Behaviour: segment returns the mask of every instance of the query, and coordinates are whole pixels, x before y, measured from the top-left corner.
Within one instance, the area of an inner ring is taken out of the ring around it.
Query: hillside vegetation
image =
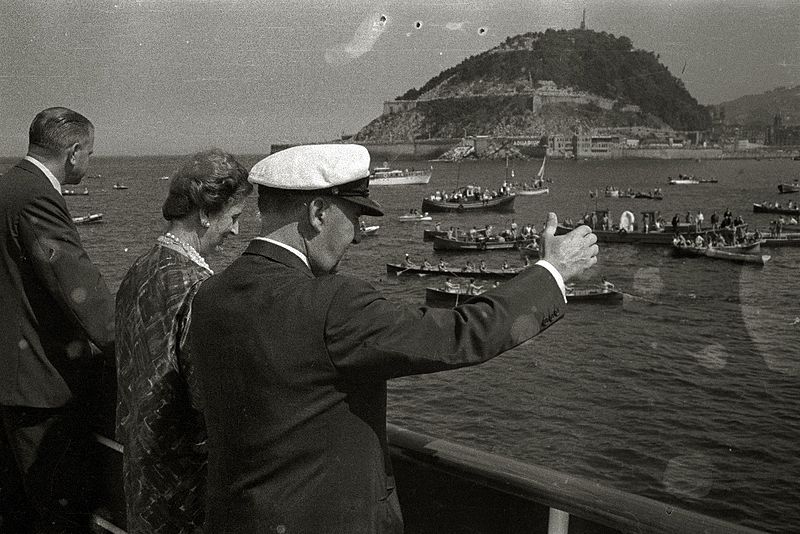
[[[460,137],[466,128],[468,133],[493,135],[570,134],[592,128],[627,126],[669,127],[680,130],[708,129],[711,115],[688,92],[681,81],[670,74],[653,53],[634,49],[629,38],[588,30],[550,30],[540,33],[529,33],[509,38],[499,46],[469,58],[435,76],[418,89],[411,89],[396,99],[417,101],[416,109],[377,118],[355,136],[361,140],[376,140],[439,137]],[[542,107],[531,106],[534,95],[568,94],[589,97],[589,102],[577,98],[573,104],[549,104],[546,96]],[[606,110],[594,103],[593,97],[609,103]]]
[[[774,116],[780,112],[784,125],[800,125],[800,85],[791,88],[781,87],[761,94],[744,96],[737,99],[719,104],[725,111],[725,123],[730,124],[737,124],[756,127],[764,127],[772,124]]]

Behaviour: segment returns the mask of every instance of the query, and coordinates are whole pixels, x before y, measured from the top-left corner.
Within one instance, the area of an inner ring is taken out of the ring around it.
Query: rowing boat
[[[675,245],[674,244],[673,249],[676,255],[684,257],[706,257],[714,259],[719,259],[739,263],[745,263],[759,265],[763,265],[772,257],[768,255],[753,254],[737,252],[711,247],[711,248]]]
[[[85,216],[72,217],[73,223],[77,225],[86,224],[94,224],[103,222],[103,213],[95,213],[93,214],[89,214]]]
[[[511,250],[524,247],[535,241],[531,240],[507,240],[495,238],[482,239],[471,241],[459,240],[435,236],[433,239],[433,249],[437,251],[480,251],[503,250]]]
[[[605,288],[567,288],[566,296],[568,303],[577,303],[575,302],[606,304],[614,304],[623,301],[623,293],[615,289]],[[425,294],[425,304],[430,307],[449,308],[462,304],[472,297],[478,296],[486,290],[481,289],[475,292],[471,293],[466,289],[450,290],[428,287]]]
[[[387,263],[386,268],[387,274],[394,277],[415,275],[418,276],[434,276],[465,277],[492,280],[509,280],[524,270],[524,267],[507,269],[491,269],[487,268],[483,270],[477,269],[470,270],[449,268],[441,269],[435,266],[428,268],[421,266],[415,266],[411,267],[401,264],[395,264]]]

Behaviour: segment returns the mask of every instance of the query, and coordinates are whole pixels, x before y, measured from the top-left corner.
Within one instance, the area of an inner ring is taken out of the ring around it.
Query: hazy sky
[[[800,85],[800,0],[586,0],[582,2],[547,0],[451,0],[405,0],[374,2],[341,0],[97,1],[75,0],[2,0],[0,10],[0,155],[24,154],[28,127],[35,113],[48,106],[66,105],[88,116],[97,126],[97,155],[138,154],[180,154],[215,145],[235,153],[265,154],[272,142],[320,141],[355,132],[381,113],[383,102],[421,85],[442,70],[501,43],[509,36],[552,28],[576,28],[586,7],[587,27],[629,37],[636,48],[653,51],[702,104],[716,103],[782,86]]]

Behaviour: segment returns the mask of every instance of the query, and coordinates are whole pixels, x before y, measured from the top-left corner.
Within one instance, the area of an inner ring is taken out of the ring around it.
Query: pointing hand
[[[548,217],[545,229],[541,236],[540,251],[540,257],[551,264],[562,276],[567,281],[593,266],[597,261],[598,247],[596,243],[597,237],[587,225],[581,225],[565,235],[556,236],[557,218],[556,214],[551,212]]]

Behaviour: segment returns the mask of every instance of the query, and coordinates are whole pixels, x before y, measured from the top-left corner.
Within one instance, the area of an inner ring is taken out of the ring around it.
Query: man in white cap
[[[479,364],[531,338],[562,317],[566,301],[563,281],[596,263],[596,237],[585,225],[564,236],[555,237],[556,217],[551,213],[542,240],[542,260],[499,288],[492,289],[453,310],[399,306],[389,302],[367,282],[334,273],[349,244],[359,241],[358,223],[360,215],[382,215],[381,207],[368,197],[369,154],[359,145],[312,145],[291,148],[266,157],[252,168],[248,179],[259,187],[262,232],[227,270],[203,283],[194,301],[190,340],[206,402],[209,462],[207,531],[217,533],[399,533],[404,531],[386,441],[386,379]]]

